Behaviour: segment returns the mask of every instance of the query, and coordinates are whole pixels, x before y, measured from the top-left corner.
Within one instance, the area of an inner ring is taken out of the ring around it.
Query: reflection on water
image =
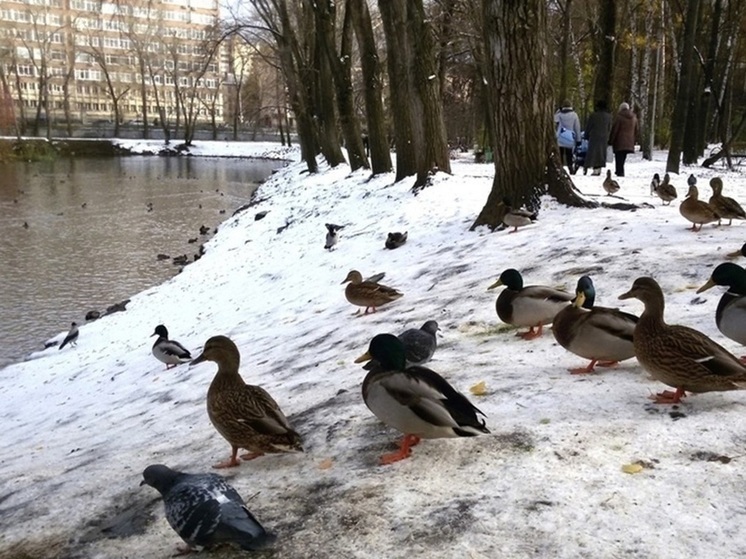
[[[170,260],[156,261],[157,253],[192,256],[206,238],[199,235],[200,226],[205,225],[212,231],[238,207],[248,202],[257,184],[283,163],[275,161],[181,157],[127,157],[112,159],[69,159],[46,162],[0,164],[0,359],[0,367],[21,359],[31,351],[41,348],[48,337],[68,328],[71,321],[82,322],[87,310],[102,310],[171,277],[179,270]],[[199,238],[193,245],[186,241]]]

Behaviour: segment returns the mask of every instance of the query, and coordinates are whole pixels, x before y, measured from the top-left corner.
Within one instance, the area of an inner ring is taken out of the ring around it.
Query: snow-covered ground
[[[393,174],[374,178],[343,166],[310,177],[299,162],[274,175],[258,192],[265,201],[225,222],[207,247],[207,254],[167,283],[132,297],[128,310],[82,326],[77,348],[50,349],[0,372],[0,446],[0,557],[142,558],[171,556],[179,537],[168,527],[155,491],[139,485],[143,468],[155,462],[191,472],[205,472],[231,450],[209,422],[204,399],[216,367],[210,363],[167,370],[151,354],[153,328],[161,323],[196,356],[209,336],[228,334],[241,349],[243,378],[270,391],[304,439],[305,454],[266,456],[224,472],[260,521],[279,537],[269,557],[669,558],[737,557],[746,555],[743,455],[746,442],[746,392],[710,393],[690,397],[676,408],[650,403],[648,396],[666,387],[647,376],[634,359],[592,375],[569,375],[567,368],[587,363],[559,347],[549,331],[535,341],[522,341],[495,316],[496,291],[485,290],[506,267],[521,269],[528,284],[548,284],[572,291],[580,274],[593,276],[599,304],[641,313],[639,301],[617,301],[639,275],[655,276],[666,294],[668,322],[694,326],[740,356],[745,350],[719,333],[713,319],[722,288],[695,295],[716,265],[745,242],[743,223],[691,232],[678,210],[690,171],[697,174],[703,198],[710,197],[709,179],[719,173],[727,194],[746,202],[746,179],[742,174],[686,167],[673,180],[680,197],[669,207],[649,195],[650,177],[665,168],[665,152],[649,163],[633,155],[621,184],[621,198],[650,206],[636,211],[569,209],[545,197],[538,223],[514,233],[468,230],[491,189],[493,166],[473,164],[470,156],[454,161],[452,176],[437,174],[433,185],[414,197],[410,179],[393,185]],[[431,366],[486,412],[490,436],[421,442],[407,461],[379,467],[378,456],[393,449],[399,434],[383,426],[366,408],[359,392],[365,372],[353,362],[375,334],[417,327],[430,318],[438,321],[443,332]],[[369,316],[355,316],[340,284],[350,270],[387,273],[383,282],[404,291],[404,297]],[[577,175],[576,184],[587,196],[603,196],[602,177]],[[337,250],[324,251],[325,222],[344,224]],[[408,243],[393,252],[383,248],[388,231],[409,231]],[[472,396],[468,388],[485,380],[488,394]],[[623,465],[641,463],[640,473],[624,473]],[[239,552],[225,549],[213,555],[230,558]]]

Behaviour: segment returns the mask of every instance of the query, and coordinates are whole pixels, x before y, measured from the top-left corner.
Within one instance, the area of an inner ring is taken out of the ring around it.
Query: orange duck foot
[[[231,457],[227,460],[223,462],[218,463],[212,466],[213,468],[218,469],[228,468],[232,467],[236,467],[240,465],[240,461],[237,458],[238,447],[232,446],[232,452]]]
[[[540,323],[537,327],[530,327],[529,331],[521,333],[517,333],[516,336],[520,337],[525,340],[532,340],[541,336],[543,332],[543,328]]]
[[[241,459],[245,461],[249,461],[255,459],[264,455],[264,453],[258,452],[251,452],[240,455]]]
[[[678,388],[674,391],[670,391],[666,390],[653,396],[650,396],[650,399],[654,401],[654,403],[661,404],[677,404],[681,402],[682,398],[686,397],[686,393],[684,389]]]
[[[569,372],[574,375],[585,374],[589,374],[595,371],[594,367],[598,361],[594,359],[589,364],[587,367],[583,367],[573,368],[568,369]]]
[[[400,449],[396,452],[382,455],[379,461],[380,465],[388,465],[407,458],[411,455],[411,447],[415,446],[422,440],[418,437],[413,435],[406,435],[400,442]]]

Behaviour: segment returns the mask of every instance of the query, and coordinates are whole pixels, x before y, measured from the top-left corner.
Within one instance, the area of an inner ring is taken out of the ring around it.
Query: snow
[[[573,290],[580,275],[591,274],[597,290],[596,303],[641,313],[639,300],[617,301],[637,276],[652,275],[666,294],[668,322],[694,326],[740,356],[745,350],[719,333],[713,319],[722,288],[695,295],[716,265],[745,241],[743,223],[691,232],[678,211],[689,171],[698,175],[701,197],[709,197],[709,178],[722,175],[727,195],[746,201],[746,179],[739,173],[685,167],[673,180],[680,197],[669,207],[649,195],[650,177],[665,170],[666,153],[656,153],[653,163],[632,155],[619,194],[628,202],[650,205],[635,211],[570,209],[545,196],[538,222],[515,233],[468,230],[492,187],[493,166],[472,163],[472,155],[453,161],[453,175],[437,174],[431,186],[413,196],[410,179],[394,184],[392,174],[373,178],[344,166],[309,175],[301,163],[292,164],[260,186],[261,203],[227,220],[207,246],[207,254],[167,283],[134,296],[126,311],[81,326],[77,348],[49,349],[0,371],[3,458],[0,462],[0,556],[101,558],[169,557],[179,539],[166,523],[156,491],[139,485],[143,468],[156,462],[193,473],[211,471],[211,465],[228,457],[230,448],[206,418],[205,395],[216,369],[213,363],[167,369],[151,355],[152,329],[160,322],[196,356],[210,335],[228,334],[241,349],[243,378],[270,391],[304,439],[305,454],[266,456],[223,472],[264,526],[278,535],[271,557],[469,557],[474,558],[737,557],[745,554],[742,456],[746,394],[735,392],[694,395],[677,407],[652,404],[646,397],[665,388],[646,374],[634,359],[590,375],[569,375],[567,368],[587,363],[562,349],[548,332],[534,342],[521,340],[497,318],[494,305],[498,292],[485,289],[509,266],[522,270],[527,284],[546,284]],[[359,392],[365,372],[354,362],[374,335],[419,326],[429,319],[437,320],[443,332],[430,365],[486,413],[490,436],[422,441],[407,461],[379,467],[378,456],[393,449],[400,435],[384,426],[366,408]],[[386,271],[384,283],[404,291],[404,297],[367,316],[354,316],[340,283],[351,268],[366,275]],[[576,175],[575,182],[586,195],[603,199],[602,177]],[[327,222],[345,225],[335,251],[323,250]],[[383,248],[388,231],[409,231],[409,242],[393,252]],[[212,156],[243,143],[200,145],[193,152]],[[471,396],[468,387],[485,380],[487,395]],[[622,466],[640,461],[641,473],[624,474]],[[212,556],[233,557],[239,552],[225,549]]]

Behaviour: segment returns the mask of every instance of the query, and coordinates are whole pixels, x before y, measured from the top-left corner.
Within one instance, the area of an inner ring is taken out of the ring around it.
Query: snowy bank
[[[226,221],[207,246],[207,254],[169,282],[134,296],[126,311],[81,327],[77,348],[45,350],[29,361],[0,370],[3,457],[0,461],[0,557],[134,558],[171,556],[178,538],[165,521],[155,490],[139,486],[142,469],[155,462],[190,472],[208,471],[231,450],[206,417],[205,395],[216,369],[212,362],[167,370],[150,354],[153,327],[161,323],[195,355],[210,335],[228,334],[241,349],[244,380],[263,386],[274,396],[304,439],[305,454],[266,456],[224,472],[265,527],[278,535],[276,546],[259,557],[627,558],[736,557],[746,554],[743,459],[746,392],[710,393],[691,397],[675,408],[651,404],[647,397],[665,386],[650,379],[634,359],[592,375],[569,375],[567,368],[586,363],[562,349],[548,332],[535,341],[522,341],[495,316],[495,292],[485,290],[508,266],[522,270],[527,284],[547,284],[573,290],[580,274],[593,276],[599,304],[641,313],[640,302],[616,300],[642,274],[657,278],[666,295],[668,322],[694,326],[739,355],[744,351],[717,331],[713,317],[722,289],[695,294],[717,264],[745,241],[743,223],[692,233],[678,211],[689,171],[698,174],[702,197],[709,197],[708,181],[716,172],[690,168],[672,178],[680,197],[669,207],[650,197],[649,182],[654,172],[664,173],[664,152],[650,163],[633,156],[619,194],[628,201],[653,205],[637,211],[569,209],[545,197],[538,223],[515,233],[468,230],[491,189],[492,166],[455,160],[452,176],[437,174],[431,186],[414,197],[410,180],[392,184],[393,174],[374,178],[344,167],[309,176],[300,162],[277,173],[260,188],[262,203]],[[465,394],[478,381],[486,381],[487,395],[469,397],[485,414],[492,434],[468,439],[423,441],[408,460],[380,467],[377,459],[400,437],[370,414],[359,393],[364,371],[352,361],[366,350],[372,335],[418,327],[427,319],[437,319],[443,332],[431,366]],[[386,271],[385,283],[404,291],[404,297],[368,316],[354,316],[340,283],[351,268],[368,275]],[[740,174],[722,172],[726,194],[746,202],[746,179]],[[602,177],[575,176],[577,186],[589,196],[602,196]],[[336,251],[323,250],[326,222],[344,225]],[[383,248],[388,231],[409,231],[408,243],[393,252]],[[641,464],[639,474],[623,473],[623,464]],[[215,557],[239,556],[236,550],[214,552]]]

